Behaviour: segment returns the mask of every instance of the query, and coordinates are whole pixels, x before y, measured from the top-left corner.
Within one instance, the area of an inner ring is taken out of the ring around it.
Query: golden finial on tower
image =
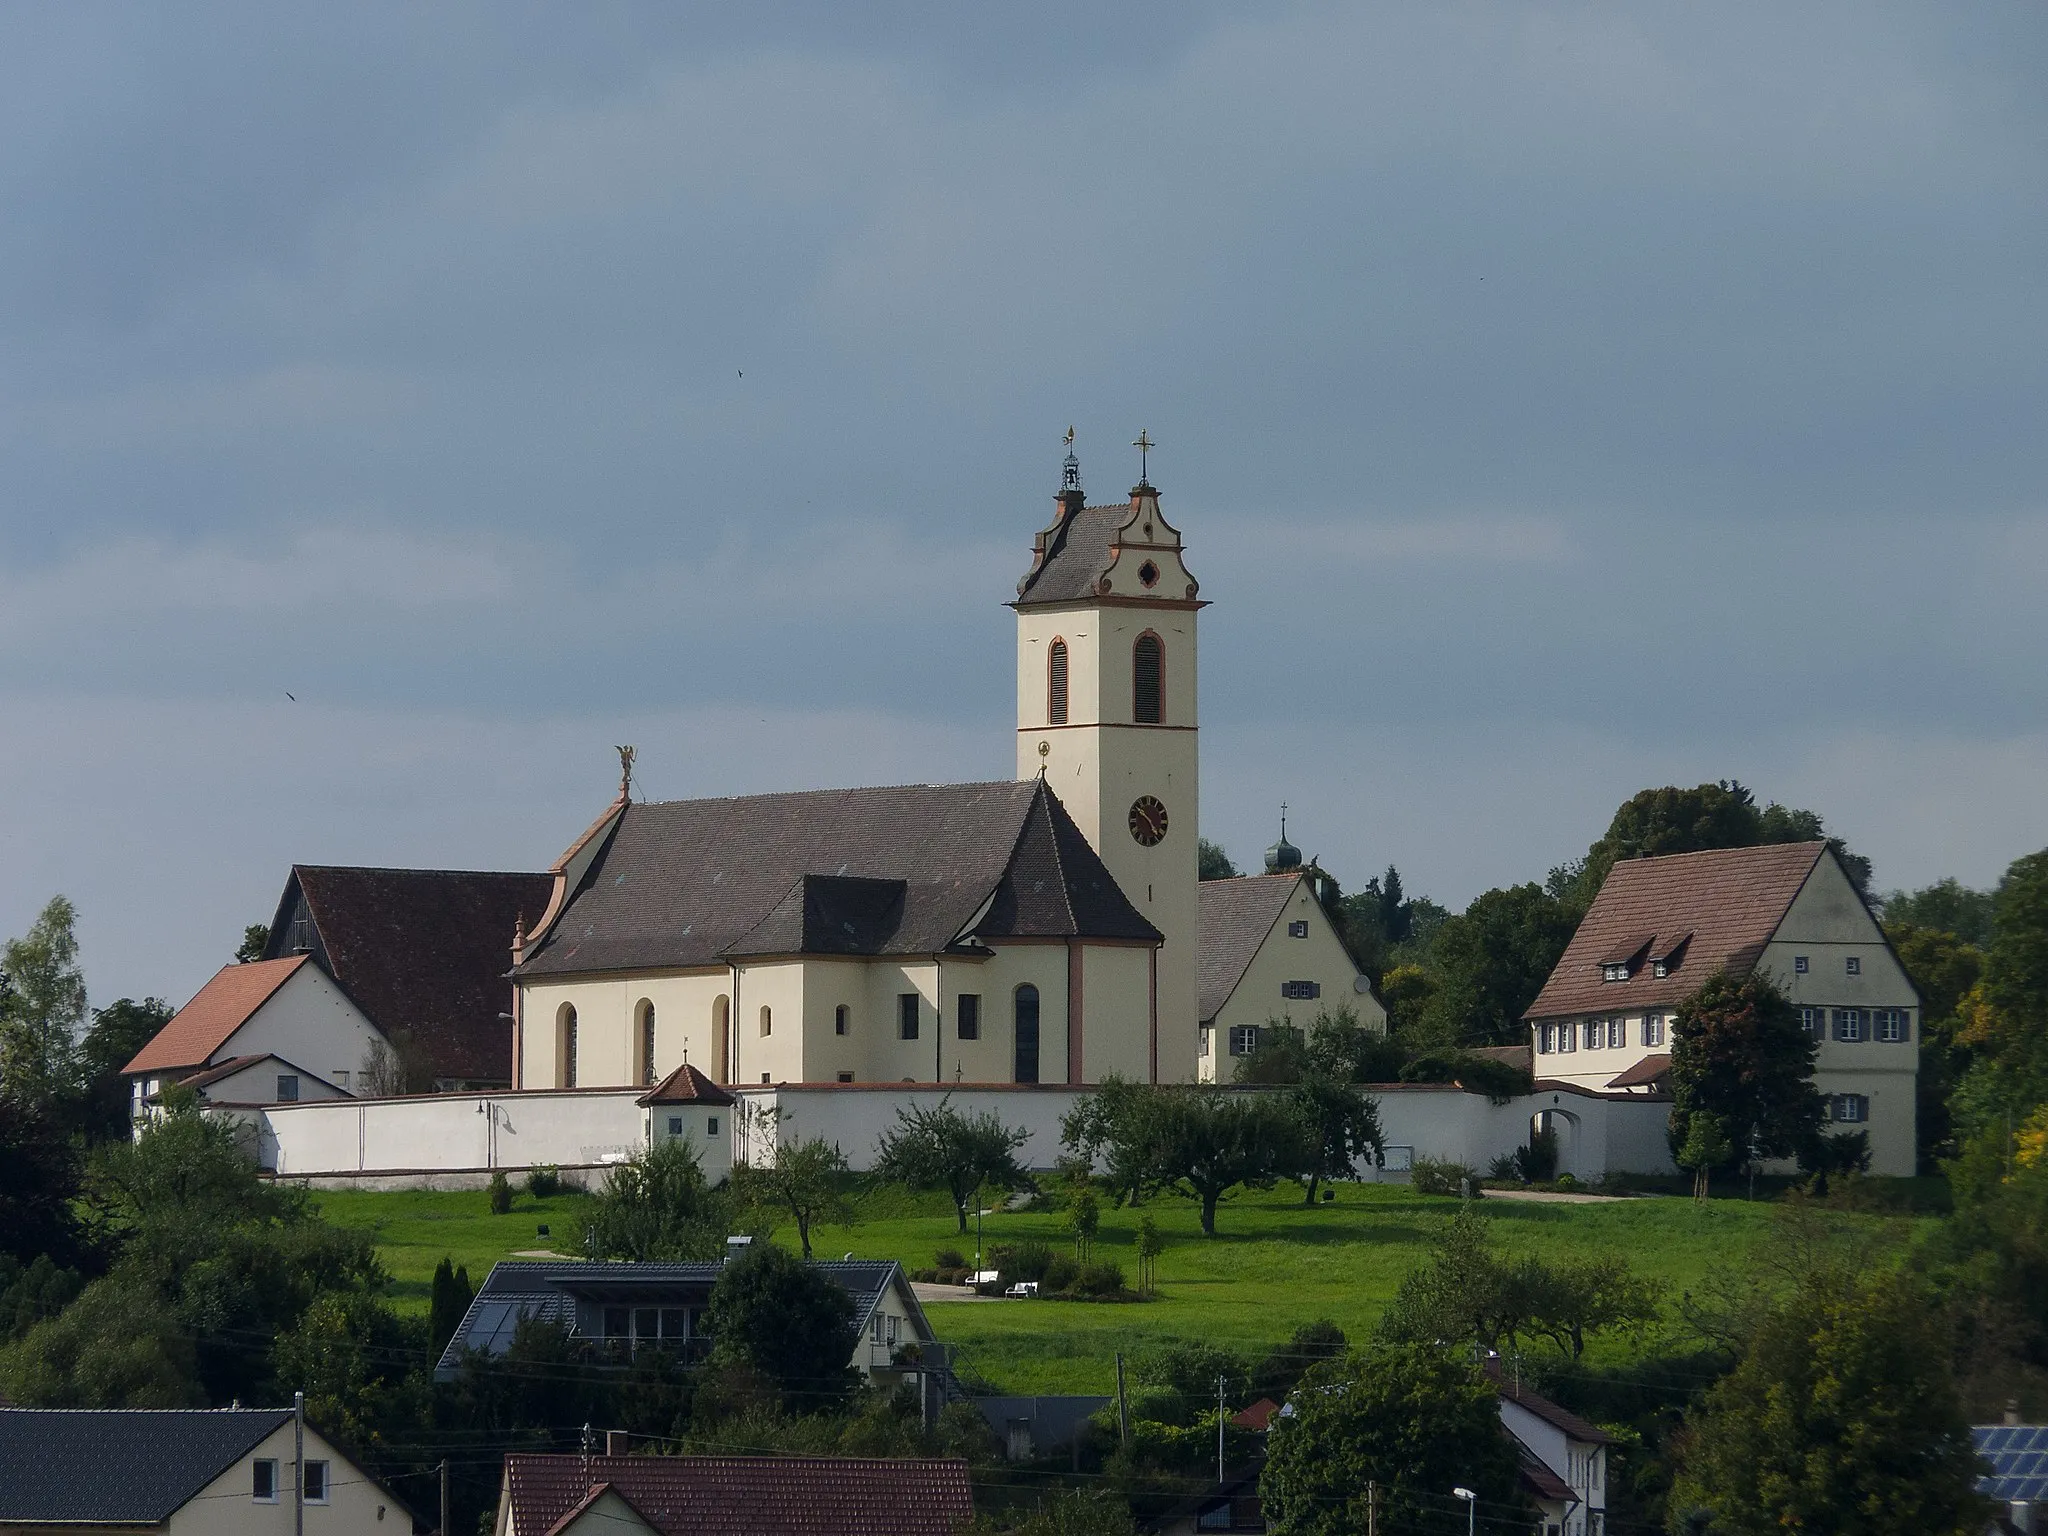
[[[630,745],[620,745],[615,749],[619,755],[621,767],[621,778],[619,797],[621,801],[630,801],[632,768],[636,755],[636,749]]]

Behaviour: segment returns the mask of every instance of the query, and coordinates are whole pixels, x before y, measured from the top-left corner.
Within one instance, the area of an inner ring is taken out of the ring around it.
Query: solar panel
[[[1974,1446],[1991,1468],[1990,1475],[1979,1480],[1979,1491],[2000,1502],[2038,1502],[2048,1498],[2048,1425],[1997,1425],[1972,1428]]]

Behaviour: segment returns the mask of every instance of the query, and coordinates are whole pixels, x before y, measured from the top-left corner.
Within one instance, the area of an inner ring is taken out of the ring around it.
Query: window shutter
[[[1161,643],[1157,636],[1148,633],[1138,637],[1133,647],[1133,717],[1136,722],[1156,724],[1163,722],[1162,691],[1163,656]]]
[[[1057,726],[1068,723],[1069,673],[1069,652],[1065,641],[1056,639],[1051,646],[1049,655],[1048,722]]]

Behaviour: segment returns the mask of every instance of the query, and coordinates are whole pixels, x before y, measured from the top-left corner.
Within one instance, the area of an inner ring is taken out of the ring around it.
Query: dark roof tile
[[[1201,1022],[1211,1023],[1237,986],[1257,952],[1273,928],[1303,876],[1299,871],[1200,882],[1198,889],[1198,932],[1197,955],[1198,1009]]]
[[[101,1525],[162,1523],[293,1415],[290,1409],[162,1410],[76,1410],[0,1408],[0,1524],[75,1523]]]

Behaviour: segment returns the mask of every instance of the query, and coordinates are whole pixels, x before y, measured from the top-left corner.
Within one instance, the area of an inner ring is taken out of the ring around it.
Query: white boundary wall
[[[646,1145],[646,1122],[633,1087],[312,1102],[228,1111],[255,1128],[263,1166],[281,1177],[360,1187],[475,1187],[497,1170],[517,1172],[544,1165],[598,1175]],[[1414,1157],[1462,1162],[1484,1173],[1491,1161],[1527,1143],[1532,1114],[1550,1113],[1560,1135],[1560,1169],[1591,1181],[1606,1172],[1674,1172],[1663,1133],[1669,1104],[1657,1099],[1593,1094],[1554,1083],[1501,1106],[1450,1085],[1373,1085],[1389,1154],[1386,1170],[1360,1170],[1367,1177],[1403,1180]],[[965,1114],[990,1113],[1028,1133],[1019,1161],[1032,1170],[1049,1170],[1060,1156],[1060,1122],[1089,1088],[1061,1085],[788,1084],[736,1088],[730,1148],[733,1160],[765,1160],[777,1142],[822,1138],[839,1146],[856,1172],[871,1169],[900,1109],[948,1102]],[[726,1171],[707,1158],[706,1173],[715,1180]]]

